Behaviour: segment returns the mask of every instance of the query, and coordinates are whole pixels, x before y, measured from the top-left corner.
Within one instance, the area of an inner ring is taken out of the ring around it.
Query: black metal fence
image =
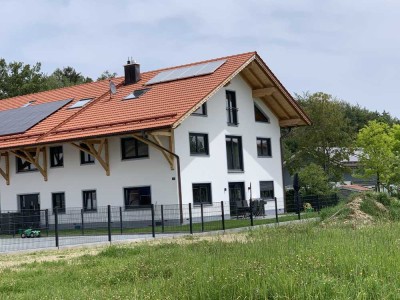
[[[109,242],[122,240],[150,238],[159,235],[189,234],[272,223],[296,219],[308,213],[307,217],[316,216],[319,209],[327,205],[332,205],[338,202],[321,198],[315,199],[302,198],[301,205],[296,206],[295,214],[282,214],[278,207],[278,199],[267,200],[245,200],[234,203],[224,202],[195,205],[189,204],[183,205],[182,215],[178,205],[155,205],[132,207],[127,208],[114,206],[98,207],[96,211],[85,211],[80,208],[69,208],[62,212],[43,210],[26,210],[0,213],[0,252],[30,249],[69,246],[94,242]],[[311,203],[312,207],[318,207],[318,210],[311,210],[304,206],[305,203]]]

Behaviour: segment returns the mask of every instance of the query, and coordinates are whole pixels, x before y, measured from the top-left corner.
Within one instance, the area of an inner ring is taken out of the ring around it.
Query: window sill
[[[244,170],[228,170],[228,173],[244,173]]]
[[[271,156],[261,156],[259,155],[256,157],[261,158],[272,158],[272,154]]]
[[[234,127],[238,127],[239,125],[239,123],[227,123],[228,126]]]
[[[64,165],[60,165],[62,166],[50,166],[51,169],[64,168]]]
[[[194,153],[190,153],[190,156],[201,157],[210,157],[210,155],[208,154]]]
[[[91,165],[95,165],[95,162],[92,162],[88,163],[80,163],[81,166]]]
[[[202,117],[208,117],[208,115],[206,114],[196,114],[192,113],[191,116]]]
[[[37,168],[36,170],[32,170],[18,171],[17,169],[16,173],[19,174],[30,173],[34,172],[38,172]]]
[[[148,156],[144,156],[140,157],[134,157],[126,158],[122,158],[121,161],[132,161],[139,160],[150,159],[150,157]]]

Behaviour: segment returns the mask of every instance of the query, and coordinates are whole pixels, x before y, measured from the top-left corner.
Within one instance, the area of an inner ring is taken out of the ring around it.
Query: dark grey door
[[[229,193],[230,209],[231,215],[236,215],[238,202],[245,200],[245,190],[244,183],[242,182],[230,182],[229,185]]]

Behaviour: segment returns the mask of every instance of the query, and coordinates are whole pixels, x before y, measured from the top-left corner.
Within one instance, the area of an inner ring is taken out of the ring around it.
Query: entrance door
[[[25,195],[20,195],[18,196],[19,200],[19,207],[20,211],[29,210],[40,210],[40,207],[39,194],[29,194]]]
[[[230,209],[231,215],[237,215],[237,205],[238,201],[246,200],[245,197],[245,190],[244,183],[242,182],[230,182],[229,185],[229,193]]]

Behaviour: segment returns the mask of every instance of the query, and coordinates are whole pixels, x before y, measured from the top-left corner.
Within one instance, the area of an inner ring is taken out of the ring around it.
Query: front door
[[[245,196],[245,192],[244,183],[242,182],[230,182],[229,185],[229,193],[230,209],[231,215],[236,215],[237,209],[237,205],[238,201],[246,200]]]
[[[40,207],[39,194],[29,194],[25,195],[20,195],[18,196],[19,200],[19,207],[20,211],[29,210],[40,210]]]

